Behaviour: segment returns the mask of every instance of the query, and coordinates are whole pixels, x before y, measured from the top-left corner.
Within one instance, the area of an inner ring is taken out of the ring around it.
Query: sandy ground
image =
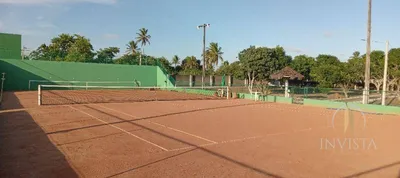
[[[61,105],[37,106],[37,92],[6,93],[0,116],[0,177],[398,177],[400,169],[400,141],[399,116],[389,115],[376,115],[352,112],[346,117],[346,112],[306,106],[256,102],[245,100],[185,100]],[[144,92],[141,96],[146,98],[149,94]],[[175,97],[175,93],[167,96]]]

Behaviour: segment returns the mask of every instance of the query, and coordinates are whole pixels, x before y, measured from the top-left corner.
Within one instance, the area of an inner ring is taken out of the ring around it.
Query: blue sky
[[[195,28],[201,23],[210,23],[211,27],[207,29],[207,42],[218,42],[223,49],[225,60],[234,61],[239,51],[251,45],[273,47],[277,45],[282,45],[291,56],[306,54],[314,57],[321,53],[337,55],[344,62],[356,50],[365,52],[365,42],[360,40],[366,37],[367,0],[230,0],[0,0],[0,31],[5,32],[23,34],[23,45],[33,50],[43,43],[49,43],[51,38],[61,33],[77,33],[88,37],[96,49],[112,46],[120,47],[124,53],[126,43],[134,38],[138,29],[143,27],[148,28],[151,36],[151,45],[145,47],[145,53],[156,56],[164,56],[169,59],[175,54],[183,58],[188,55],[201,56],[202,48],[202,31]],[[398,23],[400,0],[373,0],[373,17],[372,40],[379,41],[391,40],[391,47],[400,47],[400,27]],[[381,43],[374,43],[371,48],[384,50],[385,45]]]

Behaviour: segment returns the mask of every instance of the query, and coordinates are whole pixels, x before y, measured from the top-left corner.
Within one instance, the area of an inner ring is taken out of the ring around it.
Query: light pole
[[[205,64],[206,66],[205,62],[206,54],[205,55],[206,51],[205,47],[206,43],[205,45],[206,41],[206,28],[211,26],[209,25],[211,24],[203,24],[198,26],[197,25],[197,29],[203,28],[203,59],[202,74],[202,87],[204,87],[205,70]]]
[[[30,50],[26,47],[24,45],[21,51],[21,56],[23,61],[24,60],[25,54],[25,52],[29,52]]]
[[[386,100],[387,84],[387,73],[388,63],[389,47],[389,41],[386,41],[385,57],[384,76],[382,97],[382,101],[381,103],[384,107],[386,104]]]
[[[365,85],[363,97],[363,104],[368,104],[369,96],[370,75],[370,62],[371,44],[371,14],[372,4],[372,0],[368,0],[368,11],[367,30],[367,36],[366,53],[366,57],[365,76],[365,82],[364,80]]]
[[[382,100],[381,104],[384,105],[385,105],[386,100],[387,84],[387,73],[388,63],[389,47],[389,41],[386,41],[385,56],[384,66],[384,70],[383,87],[382,96]],[[385,42],[377,41],[373,41],[371,42],[378,43],[383,43]],[[361,39],[362,41],[366,41],[365,39]]]

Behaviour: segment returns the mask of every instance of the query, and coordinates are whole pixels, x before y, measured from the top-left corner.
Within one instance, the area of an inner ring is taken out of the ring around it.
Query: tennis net
[[[44,80],[29,80],[28,87],[29,90],[37,90],[37,87],[40,85],[64,85],[83,86],[124,86],[139,87],[141,86],[141,82],[137,80],[129,81],[82,81],[62,81]]]
[[[226,99],[229,90],[226,86],[220,87],[143,87],[121,86],[86,86],[64,85],[39,85],[38,90],[38,105],[58,105],[79,104],[102,103],[114,103],[135,102],[158,101],[192,100],[211,100]]]

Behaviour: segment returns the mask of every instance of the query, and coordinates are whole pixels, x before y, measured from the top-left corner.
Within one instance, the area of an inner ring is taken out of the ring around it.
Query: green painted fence
[[[276,96],[276,102],[278,103],[293,104],[293,98],[288,98],[284,97]]]
[[[326,100],[320,100],[308,99],[304,99],[304,105],[313,106],[329,108],[338,108],[343,107],[343,103],[342,102],[338,102]]]
[[[6,91],[21,91],[29,89],[29,80],[69,81],[132,81],[136,80],[139,81],[141,86],[156,86],[163,87],[166,85],[172,85],[172,83],[158,66],[141,66],[129,65],[107,64],[80,63],[72,62],[39,61],[32,61],[12,59],[0,59],[0,73],[6,72],[5,88]],[[36,89],[37,85],[35,86],[31,86],[31,89]],[[53,83],[45,83],[49,85]]]
[[[362,104],[358,103],[348,102],[348,105],[349,109],[364,112],[379,114],[400,114],[400,107],[392,106],[373,105],[371,104]],[[345,108],[346,106],[345,102],[337,102],[325,100],[304,99],[304,105],[311,106],[321,107],[330,108]]]
[[[258,101],[273,102],[289,104],[292,104],[293,102],[293,98],[287,98],[278,96],[268,95],[266,96],[259,96]],[[252,100],[256,99],[254,98],[255,96],[251,94],[238,93],[238,98],[243,99],[247,99]]]

